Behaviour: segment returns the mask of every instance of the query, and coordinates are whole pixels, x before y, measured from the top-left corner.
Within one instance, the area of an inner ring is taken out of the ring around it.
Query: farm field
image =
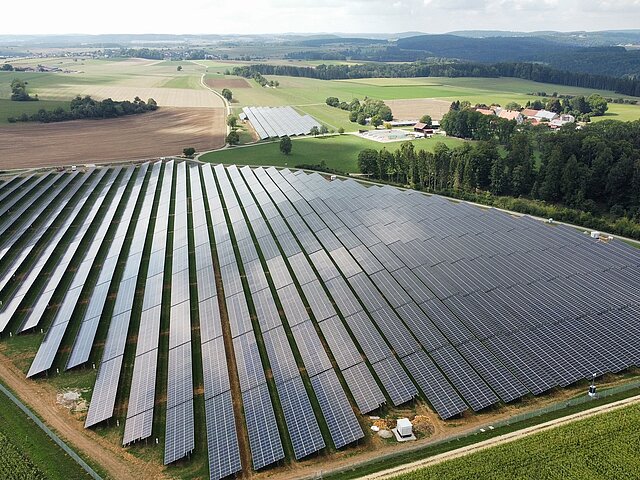
[[[392,152],[398,149],[403,142],[396,142],[383,144],[362,138],[355,135],[340,135],[323,137],[294,139],[292,153],[286,157],[279,150],[279,142],[273,142],[247,147],[240,147],[228,148],[220,151],[207,153],[199,157],[201,161],[227,164],[277,166],[282,167],[287,166],[292,167],[299,164],[318,165],[324,161],[329,168],[349,173],[358,173],[357,156],[360,151],[366,148],[380,149],[385,148]],[[439,141],[451,147],[457,146],[465,141],[447,137],[431,138],[412,141],[417,149],[432,150]]]
[[[637,454],[640,444],[636,428],[640,422],[640,405],[635,405],[563,426],[516,441],[399,476],[394,480],[448,480],[474,478],[510,479],[519,478],[553,479],[580,478],[636,478],[640,468],[640,459]]]
[[[88,474],[63,451],[14,404],[0,391],[0,478],[7,479],[26,479],[77,480],[90,478]]]
[[[22,115],[24,113],[30,115],[38,112],[38,110],[43,108],[52,110],[59,107],[68,108],[70,102],[66,101],[55,101],[45,100],[30,102],[15,102],[8,99],[0,99],[0,126],[4,124],[9,124],[8,117],[14,117]]]
[[[224,109],[198,108],[171,108],[165,107],[155,112],[106,120],[83,120],[46,124],[32,123],[6,126],[0,129],[0,169],[38,167],[44,166],[95,163],[182,154],[183,148],[191,146],[200,151],[215,149],[224,145],[225,117]]]
[[[254,80],[249,80],[250,88],[244,88],[234,91],[234,107],[250,106],[273,106],[292,105],[303,109],[324,104],[327,97],[334,96],[346,101],[356,98],[370,97],[387,101],[392,100],[421,99],[437,99],[447,103],[456,100],[467,100],[473,103],[494,103],[505,104],[511,101],[516,101],[523,104],[539,97],[526,94],[532,92],[545,91],[549,94],[556,91],[560,94],[585,95],[597,93],[607,97],[618,97],[615,93],[611,92],[539,83],[525,80],[506,78],[491,79],[481,78],[441,78],[437,77],[398,79],[381,78],[350,80],[324,80],[279,76],[264,76],[269,80],[278,80],[281,85],[277,88],[260,87]],[[606,115],[595,120],[603,119],[634,120],[640,118],[640,106],[611,104]],[[434,113],[434,118],[442,114],[439,107]],[[357,129],[352,124],[350,130]],[[226,78],[240,78],[231,76]]]

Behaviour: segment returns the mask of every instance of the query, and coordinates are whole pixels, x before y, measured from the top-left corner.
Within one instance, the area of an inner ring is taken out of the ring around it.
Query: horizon
[[[455,31],[484,30],[495,30],[528,33],[541,31],[574,32],[586,32],[616,30],[637,30],[637,20],[640,16],[640,0],[622,0],[584,3],[576,0],[397,0],[391,3],[381,0],[354,0],[347,2],[328,0],[321,4],[307,0],[264,0],[253,2],[241,9],[220,4],[216,2],[191,1],[167,15],[148,0],[133,3],[116,0],[100,11],[89,9],[80,0],[64,0],[54,3],[37,0],[30,5],[28,27],[33,33],[24,33],[24,22],[5,25],[3,35],[73,35],[68,25],[75,17],[72,12],[88,12],[92,32],[78,35],[137,34],[150,34],[185,35],[184,31],[210,32],[195,35],[254,35],[259,34],[278,35],[272,32],[289,32],[293,34],[310,34],[318,31],[318,21],[331,22],[331,30],[356,34],[388,34],[417,31],[438,34]],[[23,7],[11,2],[5,8],[5,18],[21,18]]]

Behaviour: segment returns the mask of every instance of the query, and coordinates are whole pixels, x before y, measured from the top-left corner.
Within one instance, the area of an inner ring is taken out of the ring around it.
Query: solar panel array
[[[177,172],[174,209],[172,271],[171,289],[167,386],[166,429],[164,464],[169,464],[185,456],[195,448],[193,392],[191,334],[191,315],[189,275],[189,260],[187,188],[187,178],[186,163],[182,162],[177,165]]]
[[[0,184],[0,331],[28,332],[41,327],[46,334],[28,374],[33,377],[59,366],[73,369],[99,357],[98,373],[85,425],[89,427],[112,418],[118,398],[127,406],[123,445],[155,435],[163,439],[166,464],[179,460],[197,448],[195,428],[206,428],[210,478],[220,479],[243,470],[238,435],[247,433],[253,469],[261,469],[285,458],[284,438],[298,461],[331,445],[341,448],[364,437],[355,412],[368,413],[385,404],[398,406],[421,394],[443,419],[571,384],[579,380],[640,365],[640,252],[621,242],[600,243],[572,229],[390,187],[364,186],[352,180],[330,182],[318,174],[286,171],[161,162],[150,165],[18,177]],[[194,385],[203,384],[206,425],[195,425]],[[166,431],[153,432],[156,402],[166,402]],[[195,379],[193,341],[199,337],[203,377]],[[155,385],[159,372],[166,372],[167,385]],[[132,365],[123,364],[127,348],[134,358]]]
[[[243,112],[251,123],[261,140],[271,138],[287,136],[296,136],[309,134],[310,130],[314,127],[320,128],[320,124],[314,118],[309,115],[301,115],[289,105],[285,107],[244,107]]]
[[[175,164],[171,160],[164,167],[160,196],[157,207],[151,249],[148,260],[141,316],[138,331],[138,337],[123,440],[125,445],[151,436],[154,410],[161,314],[164,286],[165,266],[171,197]],[[121,302],[124,308],[128,307],[137,283],[137,275],[120,283],[119,297],[128,300]],[[121,313],[115,310],[114,315]]]

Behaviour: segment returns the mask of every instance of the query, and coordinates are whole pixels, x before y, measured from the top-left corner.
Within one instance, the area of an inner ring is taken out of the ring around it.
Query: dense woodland
[[[359,154],[358,163],[361,171],[376,178],[428,191],[448,194],[538,215],[576,223],[640,239],[640,121],[631,122],[603,121],[578,130],[571,123],[554,133],[539,127],[528,129],[514,129],[503,140],[505,145],[499,145],[499,138],[467,144],[451,149],[441,143],[437,144],[433,152],[415,149],[414,144],[405,143],[395,153],[365,149]]]
[[[7,118],[10,123],[23,122],[36,122],[47,123],[81,119],[99,119],[114,118],[123,116],[143,113],[156,110],[158,107],[156,101],[151,98],[146,102],[137,97],[132,101],[115,101],[110,98],[99,101],[93,99],[89,96],[82,97],[78,96],[71,101],[69,111],[59,107],[53,110],[40,109],[37,113],[30,115],[24,113],[20,116]]]
[[[556,69],[539,64],[527,63],[502,63],[489,65],[485,64],[448,62],[437,63],[416,62],[399,64],[371,63],[356,65],[320,65],[316,67],[303,67],[291,65],[278,65],[260,64],[248,66],[235,67],[230,73],[252,79],[256,74],[265,75],[277,75],[312,78],[326,80],[364,78],[395,78],[432,77],[485,77],[490,78],[509,77],[554,84],[612,91],[626,95],[640,96],[640,80],[571,72]]]

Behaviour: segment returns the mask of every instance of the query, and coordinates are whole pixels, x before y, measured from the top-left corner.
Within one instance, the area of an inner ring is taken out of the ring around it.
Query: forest
[[[48,123],[80,119],[114,118],[127,115],[138,114],[156,110],[158,107],[156,102],[152,97],[146,102],[137,97],[132,101],[115,101],[110,98],[99,101],[93,99],[89,96],[82,97],[78,96],[70,102],[69,111],[59,107],[53,110],[40,109],[38,112],[31,115],[24,113],[20,116],[7,118],[10,123],[23,122],[35,122]]]
[[[394,154],[384,149],[379,151],[367,149],[360,152],[358,162],[361,172],[382,180],[404,185],[430,192],[441,193],[537,215],[575,223],[640,239],[640,121],[624,122],[607,120],[586,126],[580,130],[570,124],[553,133],[542,127],[514,129],[503,137],[469,143],[453,149],[439,143],[432,152],[416,149],[412,143],[405,143]]]
[[[631,78],[621,78],[610,76],[571,72],[533,63],[508,63],[486,64],[443,61],[438,63],[428,62],[419,62],[392,64],[384,63],[372,63],[353,65],[329,65],[323,64],[316,67],[303,67],[291,65],[280,65],[260,64],[236,67],[229,73],[247,78],[253,78],[256,74],[265,75],[276,75],[312,78],[326,80],[367,78],[403,78],[426,77],[484,77],[488,78],[509,77],[553,84],[611,91],[626,95],[640,96],[640,80]]]

